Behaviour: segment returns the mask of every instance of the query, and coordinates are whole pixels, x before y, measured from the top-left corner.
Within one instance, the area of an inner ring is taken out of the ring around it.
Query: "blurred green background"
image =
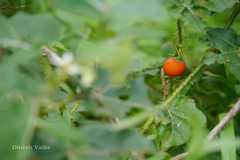
[[[145,159],[152,160],[167,159],[189,148],[193,155],[189,159],[221,159],[221,154],[224,160],[235,160],[239,158],[235,143],[234,128],[237,136],[239,132],[239,123],[232,124],[220,138],[229,138],[224,145],[229,145],[233,152],[228,151],[228,147],[223,148],[220,155],[219,149],[220,143],[212,144],[205,151],[204,136],[206,131],[214,126],[218,122],[220,114],[225,113],[240,95],[240,65],[239,61],[240,31],[240,24],[239,17],[236,18],[231,30],[227,31],[222,28],[231,21],[231,15],[233,8],[237,6],[238,0],[74,0],[0,0],[0,125],[0,159],[5,160],[89,160],[141,160]],[[168,112],[160,112],[157,124],[153,125],[148,133],[143,134],[135,127],[118,131],[112,130],[112,124],[118,124],[119,119],[127,120],[127,125],[136,120],[135,116],[164,101],[162,92],[163,88],[160,76],[160,68],[167,57],[175,56],[178,43],[177,24],[178,19],[182,20],[183,41],[182,46],[183,53],[181,58],[187,63],[187,71],[183,77],[170,80],[172,92],[195,67],[202,63],[203,57],[208,57],[206,63],[207,67],[196,80],[191,82],[171,106]],[[66,52],[71,52],[74,58],[71,62],[80,67],[82,79],[64,74],[64,68],[58,70],[49,63],[46,57],[42,56],[42,46],[47,46],[54,50],[60,58]],[[221,54],[214,54],[208,51],[209,47],[220,50]],[[31,148],[14,149],[13,145]],[[200,156],[215,151],[204,158]],[[228,59],[232,63],[224,63]],[[133,117],[132,121],[128,119]]]

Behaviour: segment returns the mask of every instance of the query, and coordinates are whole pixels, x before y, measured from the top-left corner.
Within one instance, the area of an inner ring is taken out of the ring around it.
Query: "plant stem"
[[[158,108],[162,107],[167,108],[170,103],[181,93],[179,92],[182,92],[185,88],[194,78],[199,72],[202,68],[205,65],[202,63],[198,65],[193,71],[180,85],[172,94],[169,98],[165,99],[167,100],[165,101],[160,105],[157,106],[157,108]]]
[[[229,20],[227,24],[226,22],[225,29],[229,29],[238,15],[240,12],[240,3],[236,3],[234,6],[232,13],[229,19]]]
[[[181,45],[182,43],[183,38],[182,37],[182,23],[181,19],[177,19],[177,23],[178,37],[178,44]]]
[[[192,83],[192,81],[196,75],[197,75],[204,65],[203,63],[202,63],[198,65],[193,71],[181,84],[172,94],[172,95],[165,100],[162,104],[156,106],[155,108],[158,110],[167,109],[169,105],[185,88],[191,81]],[[147,130],[152,123],[154,119],[154,116],[150,116],[152,117],[149,117],[147,121],[144,124],[142,130],[143,133]]]
[[[169,81],[165,79],[165,76],[163,68],[161,70],[161,77],[162,87],[163,99],[164,101],[167,97],[169,93]]]
[[[182,153],[172,158],[171,160],[181,160],[185,159],[188,155],[190,153],[186,152],[183,152],[185,153]]]
[[[117,130],[116,131],[125,129],[130,128],[133,126],[135,126],[143,121],[153,113],[146,111],[142,112],[144,113],[140,113],[134,116],[127,119],[123,120],[116,124],[115,124],[112,126],[113,130]]]
[[[177,19],[177,46],[176,47],[178,56],[180,56],[182,53],[182,45],[183,41],[182,30],[182,21],[179,17],[179,19]]]
[[[141,132],[144,133],[148,130],[150,126],[154,121],[154,116],[151,116],[151,117],[146,120],[148,121],[146,121],[141,129]]]
[[[238,112],[239,114],[240,108],[240,100],[238,100],[238,101],[229,111],[224,117],[211,131],[208,135],[208,140],[210,141],[214,139],[223,129],[226,125],[227,124],[231,121],[231,118],[232,120],[234,116],[235,117]]]

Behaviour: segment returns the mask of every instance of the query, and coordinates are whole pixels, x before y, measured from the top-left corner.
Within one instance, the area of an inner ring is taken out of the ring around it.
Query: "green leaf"
[[[191,136],[192,134],[192,125],[198,125],[199,127],[203,127],[206,123],[206,119],[203,113],[195,106],[195,102],[191,99],[182,98],[179,101],[172,105],[168,111],[169,117],[171,121],[171,133],[168,140],[164,142],[164,143],[163,147],[166,148],[183,144],[187,142]]]
[[[157,0],[147,0],[149,1],[141,0],[134,0],[130,1],[124,0],[118,3],[114,4],[111,9],[109,14],[111,19],[112,27],[119,30],[120,29],[127,27],[139,21],[147,20],[152,21],[158,21],[163,22],[168,16],[168,15],[165,8],[160,4],[163,3]]]
[[[226,65],[226,69],[230,74],[234,75],[237,80],[240,80],[239,71],[240,67],[239,62],[240,58],[238,54],[238,50],[240,46],[240,36],[233,30],[232,29],[228,30],[221,28],[210,28],[209,30],[208,28],[206,39],[209,43],[211,47],[219,49],[223,53],[219,55],[208,55],[208,56],[205,61],[206,64],[212,64],[215,62],[222,63]]]
[[[29,149],[21,150],[22,149],[17,149],[17,147],[25,147],[29,145],[31,141],[33,135],[35,124],[34,125],[35,119],[34,120],[35,112],[34,110],[37,108],[30,107],[29,103],[25,101],[23,102],[16,97],[10,97],[5,99],[5,105],[1,107],[0,116],[1,127],[0,138],[1,143],[0,146],[0,154],[3,156],[0,156],[4,159],[13,160],[19,159],[17,160],[25,160],[28,155],[30,151]],[[7,121],[7,125],[5,124]]]
[[[83,34],[88,34],[89,30],[86,27],[86,25],[93,25],[93,26],[98,24],[99,20],[102,16],[101,10],[100,10],[95,6],[93,5],[96,3],[91,3],[90,1],[84,0],[78,1],[80,0],[67,0],[69,1],[61,0],[54,0],[53,3],[53,7],[54,11],[57,16],[61,21],[67,25],[68,29],[71,29],[71,32]]]
[[[139,103],[144,105],[149,106],[151,105],[151,103],[149,99],[148,93],[148,89],[145,83],[144,84],[144,80],[143,78],[139,78],[135,80],[130,82],[129,91],[130,92],[129,95],[130,96],[129,99],[130,101]]]
[[[202,6],[208,9],[209,10],[216,12],[221,12],[229,8],[233,7],[234,4],[240,1],[236,0],[220,0],[222,1],[217,0],[213,0],[203,1],[199,0],[195,3],[197,3]]]
[[[60,114],[55,114],[51,115],[47,118],[43,120],[42,119],[38,119],[38,125],[42,131],[46,134],[47,133],[51,135],[52,135],[59,140],[64,142],[65,143],[70,143],[72,142],[81,144],[81,143],[85,141],[81,138],[81,135],[75,127],[74,129],[72,125],[71,127],[70,118],[68,114],[69,114],[70,113],[64,112],[62,118]]]
[[[53,3],[56,8],[66,10],[71,12],[72,13],[81,15],[82,14],[89,16],[89,15],[93,16],[97,16],[98,11],[97,13],[96,7],[95,9],[93,5],[91,5],[91,3],[89,1],[85,0],[80,0],[82,1],[76,0],[67,0],[69,1],[61,0],[54,0]]]
[[[204,59],[204,64],[208,65],[209,66],[218,62],[219,59],[219,55],[212,53],[208,54]]]
[[[209,28],[207,31],[207,36],[206,34],[205,39],[209,42],[210,46],[211,47],[219,49],[222,51],[229,53],[230,52],[236,52],[237,49],[240,45],[240,38],[235,31],[231,29],[227,30],[222,28]]]
[[[3,27],[0,32],[0,44],[13,43],[33,43],[37,44],[46,43],[54,41],[59,40],[62,26],[57,22],[57,20],[50,15],[48,14],[44,14],[32,15],[24,13],[18,13],[10,19],[5,19],[1,16],[0,19],[1,24],[4,24]]]
[[[221,152],[222,160],[236,160],[236,145],[228,146],[227,148],[223,143],[221,146]],[[235,138],[234,127],[233,122],[230,122],[226,128],[221,132],[220,136],[220,140],[228,139],[232,139],[234,142]],[[223,118],[225,114],[222,114],[218,117],[220,117],[221,120]]]
[[[240,81],[240,62],[239,64],[240,58],[237,54],[233,53],[234,54],[226,54],[223,56],[225,61],[227,71],[231,73],[230,74],[234,75],[235,78],[239,81]]]
[[[139,106],[139,104],[130,101],[125,101],[121,100],[117,97],[113,97],[105,96],[103,98],[102,96],[102,101],[103,107],[98,109],[96,112],[96,113],[100,114],[98,113],[106,114],[110,116],[121,118],[125,116],[132,108],[136,107],[138,108],[143,107],[145,106]],[[141,105],[141,102],[140,104]]]
[[[33,75],[29,75],[20,71],[19,67],[17,62],[13,60],[14,57],[12,56],[10,60],[10,62],[14,62],[15,63],[11,63],[7,62],[7,58],[5,63],[1,63],[0,66],[0,74],[5,76],[1,78],[4,83],[1,83],[0,86],[0,96],[3,95],[18,93],[21,95],[21,94],[26,95],[33,95],[37,93],[40,88],[40,84],[41,84],[38,78],[34,77]],[[29,68],[30,71],[34,71],[33,66],[30,70]]]
[[[40,43],[47,43],[49,42],[58,40],[60,37],[61,27],[57,20],[52,17],[52,16],[47,14],[37,15],[30,15],[22,13],[20,13],[16,15],[10,20],[10,26],[11,24],[14,29],[15,34],[16,33],[18,37],[27,41],[30,41]]]
[[[107,91],[104,96],[101,97],[101,101],[102,105],[101,108],[97,107],[95,113],[105,114],[111,116],[120,118],[125,117],[127,113],[131,112],[131,109],[144,109],[149,107],[153,105],[150,100],[148,94],[147,86],[144,82],[143,78],[139,78],[139,79],[129,81],[128,83],[123,86],[125,87],[113,87],[108,90]]]
[[[141,135],[135,130],[134,129],[117,131],[113,131],[109,126],[98,124],[93,124],[81,128],[82,133],[84,134],[90,145],[91,146],[95,149],[103,151],[117,152],[117,153],[133,151],[140,152],[152,151],[153,147],[152,143]]]

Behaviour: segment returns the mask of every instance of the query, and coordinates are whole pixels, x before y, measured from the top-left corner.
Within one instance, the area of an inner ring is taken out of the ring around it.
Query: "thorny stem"
[[[164,71],[165,70],[161,69],[161,77],[160,75],[161,79],[162,85],[163,92],[162,90],[163,94],[163,99],[165,100],[167,97],[169,93],[169,84],[168,80],[165,79],[164,75]]]
[[[199,72],[201,70],[204,65],[203,63],[202,63],[198,65],[193,71],[181,84],[172,94],[169,98],[165,99],[167,100],[165,101],[160,105],[157,106],[157,108],[164,107],[162,108],[167,108],[170,103],[178,96],[180,92],[182,92],[185,88],[194,78]]]
[[[177,54],[180,56],[182,53],[182,45],[183,41],[182,30],[182,22],[180,18],[178,19],[177,20],[177,44],[176,48],[177,50]]]
[[[199,71],[203,66],[203,64],[200,64],[185,80],[175,91],[170,97],[165,100],[166,96],[167,97],[169,90],[169,85],[167,81],[165,81],[163,73],[163,70],[161,70],[161,77],[163,89],[163,96],[165,101],[159,106],[167,106],[187,85]],[[180,56],[182,53],[182,45],[183,41],[182,32],[182,22],[180,18],[178,19],[177,20],[177,42],[176,51],[178,56]],[[149,118],[144,124],[141,131],[144,133],[149,127],[153,122],[154,121],[154,117],[153,116]],[[160,107],[158,106],[155,108],[159,109]]]
[[[177,19],[177,23],[178,37],[178,44],[180,44],[181,46],[183,38],[182,37],[182,23],[181,19]]]

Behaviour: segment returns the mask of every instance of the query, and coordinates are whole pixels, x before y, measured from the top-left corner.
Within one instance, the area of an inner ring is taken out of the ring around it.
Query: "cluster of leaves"
[[[237,120],[227,128],[218,141],[210,143],[206,141],[206,132],[216,125],[219,120],[219,116],[228,111],[232,104],[236,102],[240,94],[240,35],[239,31],[240,23],[236,20],[239,10],[239,0],[213,0],[104,0],[14,0],[2,0],[0,4],[0,73],[1,77],[0,90],[0,119],[1,123],[0,136],[0,154],[2,159],[11,160],[40,159],[73,160],[81,159],[152,160],[162,160],[169,159],[179,153],[190,150],[189,159],[218,159],[237,159],[236,146],[239,142],[233,139],[240,134],[239,124]],[[183,41],[181,45],[183,52],[182,57],[189,68],[182,77],[171,79],[161,73],[161,66],[166,57],[173,56],[178,41],[176,21],[182,19]],[[58,59],[53,63],[49,56],[42,56],[42,46],[48,46]],[[14,146],[49,146],[51,149],[14,149]],[[218,153],[220,147],[222,155]]]

